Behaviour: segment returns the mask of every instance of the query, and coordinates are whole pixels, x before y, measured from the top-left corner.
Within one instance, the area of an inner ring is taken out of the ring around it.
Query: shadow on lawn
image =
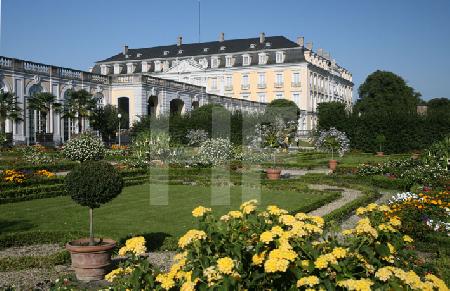
[[[16,232],[25,231],[30,229],[36,226],[27,220],[0,220],[0,235],[10,232]]]
[[[161,250],[175,250],[177,245],[177,240],[169,234],[162,232],[152,232],[150,233],[130,234],[124,238],[120,239],[118,242],[118,246],[122,246],[125,245],[125,241],[130,238],[138,236],[142,236],[145,237],[147,250],[151,252]]]

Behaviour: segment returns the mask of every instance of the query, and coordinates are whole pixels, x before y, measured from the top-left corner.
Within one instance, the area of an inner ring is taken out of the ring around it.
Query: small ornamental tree
[[[316,139],[315,146],[317,149],[326,151],[331,152],[332,156],[332,161],[334,158],[334,153],[337,152],[341,156],[343,156],[345,152],[349,151],[349,140],[345,133],[338,131],[333,127],[326,131],[321,131],[318,138]]]
[[[386,137],[382,134],[378,134],[376,137],[376,142],[379,147],[379,151],[382,152],[382,147],[385,143],[386,141]]]
[[[105,154],[105,146],[100,138],[89,133],[83,133],[78,136],[68,141],[64,146],[62,152],[65,158],[75,161],[83,162],[89,160],[100,160],[104,158]]]
[[[81,206],[85,206],[89,208],[90,232],[90,240],[89,245],[95,245],[93,230],[93,209],[97,208],[113,199],[121,193],[123,186],[123,180],[118,171],[109,163],[101,161],[87,161],[80,164],[65,177],[65,190],[70,194],[72,199]]]

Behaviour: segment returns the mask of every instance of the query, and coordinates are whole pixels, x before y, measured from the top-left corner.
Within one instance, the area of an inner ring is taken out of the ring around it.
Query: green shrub
[[[83,234],[80,232],[50,231],[30,231],[28,232],[20,232],[4,234],[0,234],[0,250],[16,246],[24,246],[37,244],[56,243],[63,245],[68,241],[78,238]]]
[[[89,133],[82,133],[65,143],[62,151],[63,155],[68,159],[74,161],[78,161],[82,162],[90,160],[100,160],[104,158],[106,150],[101,138],[100,138]]]
[[[111,164],[100,161],[87,161],[82,163],[66,176],[65,183],[65,189],[76,203],[89,208],[90,218],[90,245],[94,244],[93,228],[92,223],[93,209],[112,200],[121,193],[123,186],[123,179],[115,168]]]
[[[0,258],[0,272],[16,271],[20,270],[24,270],[36,268],[50,268],[56,265],[61,265],[66,264],[70,262],[70,253],[66,251],[62,251],[57,253],[46,256],[30,256],[12,257],[8,257]]]

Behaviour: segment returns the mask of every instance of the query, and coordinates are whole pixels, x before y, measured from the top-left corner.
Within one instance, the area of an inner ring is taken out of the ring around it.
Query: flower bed
[[[262,212],[257,211],[256,201],[249,201],[242,204],[239,210],[231,211],[218,219],[212,215],[211,209],[200,206],[192,211],[193,216],[199,218],[199,228],[190,230],[178,240],[179,251],[169,272],[158,274],[141,255],[145,252],[143,238],[136,238],[128,241],[121,253],[129,255],[129,259],[118,268],[110,273],[107,277],[117,289],[189,290],[223,289],[228,290],[256,289],[263,290],[289,290],[314,288],[331,290],[340,289],[357,290],[390,289],[447,290],[446,283],[430,273],[426,274],[415,264],[409,246],[413,240],[399,231],[402,222],[396,218],[390,218],[386,215],[391,209],[387,206],[369,205],[365,208],[358,208],[358,214],[362,217],[354,229],[346,230],[342,233],[343,238],[338,240],[335,233],[324,232],[324,222],[322,218],[299,213],[294,216],[275,206],[270,206]]]
[[[434,192],[415,194],[410,192],[398,193],[388,202],[391,208],[390,216],[399,216],[403,222],[401,229],[404,232],[421,238],[426,236],[431,232],[438,232],[443,234],[446,236],[450,236],[450,193],[446,191]]]

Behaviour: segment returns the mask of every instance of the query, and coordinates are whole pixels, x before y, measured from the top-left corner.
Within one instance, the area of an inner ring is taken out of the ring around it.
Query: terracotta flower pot
[[[106,274],[111,270],[109,270],[111,263],[111,254],[116,245],[116,241],[109,239],[103,239],[102,244],[93,246],[88,246],[89,238],[83,238],[78,240],[72,241],[66,244],[66,248],[71,254],[72,267],[76,274],[77,279],[81,281],[87,281],[102,280]]]
[[[333,171],[333,173],[336,169],[337,164],[337,160],[329,160],[328,165],[329,169]]]
[[[270,180],[276,180],[280,179],[281,171],[280,169],[276,169],[268,168],[270,169],[266,169],[267,178]]]
[[[384,152],[376,152],[376,156],[383,157],[384,156]]]

